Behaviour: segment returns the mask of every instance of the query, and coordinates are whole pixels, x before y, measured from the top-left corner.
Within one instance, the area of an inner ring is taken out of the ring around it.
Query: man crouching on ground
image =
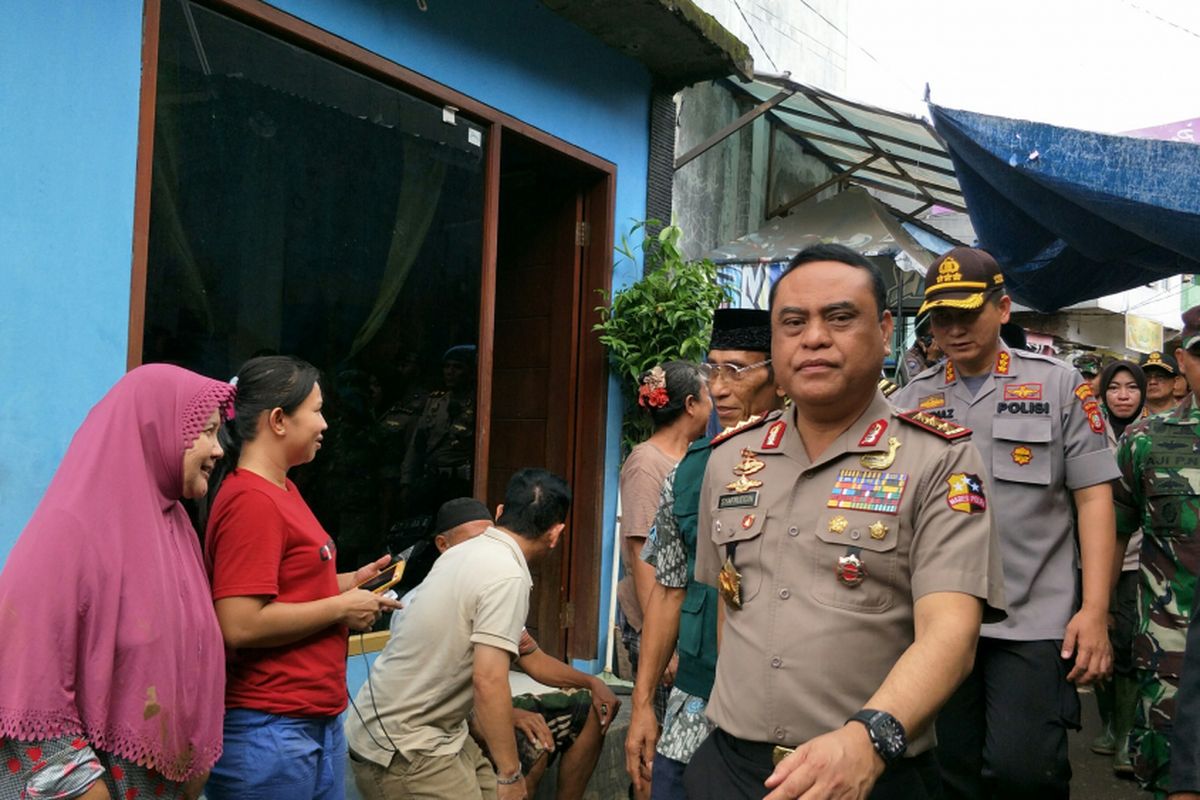
[[[508,675],[511,661],[518,656],[521,634],[528,612],[531,581],[528,565],[552,551],[563,533],[571,496],[565,481],[543,469],[524,469],[511,478],[496,526],[440,556],[405,612],[403,636],[391,638],[369,672],[367,684],[359,691],[346,725],[352,772],[365,800],[400,798],[433,798],[517,800],[528,797],[513,734],[513,709]],[[495,762],[495,771],[468,734],[467,717],[474,706],[476,723]]]

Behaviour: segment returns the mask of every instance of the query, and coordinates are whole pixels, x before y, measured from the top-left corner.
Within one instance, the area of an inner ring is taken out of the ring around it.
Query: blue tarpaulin
[[[980,246],[992,253],[1002,266],[1008,291],[1021,303],[1044,312],[1149,283],[1172,275],[1200,273],[1200,146],[1188,143],[1137,139],[992,116],[930,105],[935,128],[947,144]]]

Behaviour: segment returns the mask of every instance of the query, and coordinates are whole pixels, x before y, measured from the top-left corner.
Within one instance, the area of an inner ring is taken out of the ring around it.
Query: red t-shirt
[[[289,479],[286,490],[247,470],[233,470],[221,485],[206,529],[206,557],[214,600],[236,596],[268,596],[279,602],[298,603],[326,598],[338,594],[334,544]],[[227,662],[226,706],[292,716],[331,716],[341,713],[347,705],[346,677],[347,627],[336,624],[287,646],[229,650]]]

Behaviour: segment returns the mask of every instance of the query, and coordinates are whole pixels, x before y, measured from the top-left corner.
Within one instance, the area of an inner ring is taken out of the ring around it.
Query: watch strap
[[[889,764],[901,757],[907,749],[907,734],[902,724],[893,716],[887,712],[875,709],[862,709],[847,720],[847,722],[859,722],[866,727],[872,745],[885,763]],[[881,723],[894,727],[900,734],[899,748],[895,747],[895,743],[884,741],[878,728]]]

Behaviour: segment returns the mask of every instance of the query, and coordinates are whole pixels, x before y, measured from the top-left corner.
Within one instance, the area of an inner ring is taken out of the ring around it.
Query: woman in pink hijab
[[[0,581],[0,791],[0,798],[85,798],[89,800],[197,797],[206,775],[221,753],[225,649],[213,610],[197,535],[179,500],[204,496],[213,466],[222,453],[215,436],[235,393],[233,387],[169,365],[146,365],[130,371],[92,409],[74,437],[46,493],[8,557]]]

